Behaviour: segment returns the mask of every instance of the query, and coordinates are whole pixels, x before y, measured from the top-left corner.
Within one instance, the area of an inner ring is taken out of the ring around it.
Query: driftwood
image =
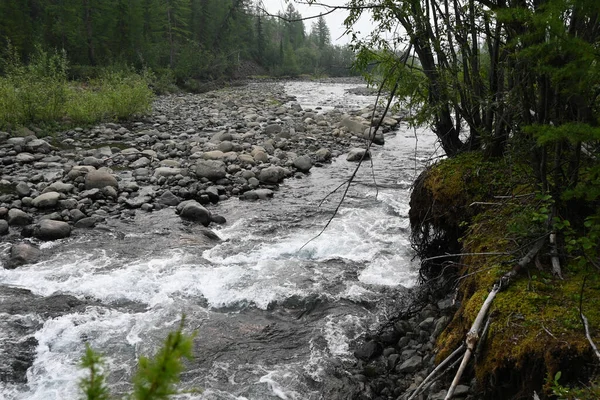
[[[479,338],[479,333],[481,326],[494,299],[498,292],[508,286],[512,280],[520,271],[523,268],[531,262],[543,246],[545,237],[537,240],[529,251],[511,270],[501,277],[497,283],[493,287],[485,301],[481,307],[471,327],[466,336],[466,350],[459,368],[447,393],[445,400],[451,399],[469,361],[477,345]]]

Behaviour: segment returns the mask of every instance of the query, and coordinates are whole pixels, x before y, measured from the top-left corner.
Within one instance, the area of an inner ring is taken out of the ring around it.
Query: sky
[[[344,45],[350,43],[350,37],[344,36],[345,28],[343,23],[348,13],[346,10],[337,10],[325,16],[324,17],[326,22],[330,30],[333,44],[340,45]],[[292,0],[291,2],[296,10],[304,17],[316,16],[326,12],[330,9],[315,4],[309,5],[298,3]],[[285,0],[262,0],[267,11],[271,14],[276,14],[280,11],[283,12],[286,10],[288,2]],[[364,35],[370,33],[372,24],[370,18],[363,16],[354,27]],[[319,0],[318,2],[333,6],[340,6],[345,4],[348,0]],[[312,24],[317,19],[312,19],[304,21],[307,33],[310,32],[310,28]]]

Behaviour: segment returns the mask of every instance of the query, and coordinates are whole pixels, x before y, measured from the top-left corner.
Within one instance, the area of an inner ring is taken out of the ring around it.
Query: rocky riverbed
[[[13,242],[19,235],[51,240],[68,237],[73,229],[89,229],[109,218],[129,219],[139,210],[150,213],[173,205],[183,219],[198,222],[204,225],[225,223],[227,216],[220,216],[214,205],[232,196],[237,196],[245,200],[257,200],[271,197],[285,178],[300,178],[314,167],[318,168],[343,153],[348,153],[349,159],[361,159],[370,125],[377,123],[379,114],[370,107],[348,114],[335,110],[325,113],[302,107],[284,93],[283,85],[274,83],[261,83],[196,95],[174,95],[157,98],[152,116],[121,124],[108,123],[88,128],[78,128],[44,137],[28,130],[25,136],[11,137],[8,133],[0,132],[0,159],[2,166],[0,205],[0,233]],[[383,145],[383,134],[399,123],[400,115],[383,119],[383,128],[374,140]],[[5,266],[11,268],[23,263],[24,258],[33,258],[35,252],[18,251]]]
[[[116,253],[139,246],[136,232],[158,222],[173,225],[171,210],[176,209],[178,222],[189,232],[184,238],[197,247],[208,248],[221,240],[212,227],[227,225],[232,208],[219,205],[228,199],[237,198],[242,202],[262,202],[281,195],[280,186],[287,179],[302,179],[339,157],[354,162],[361,159],[373,125],[379,122],[380,112],[371,105],[352,109],[321,106],[308,108],[287,94],[282,84],[261,82],[197,95],[184,94],[160,97],[155,102],[152,115],[124,123],[108,123],[92,127],[77,128],[47,136],[33,130],[16,137],[0,131],[0,159],[2,166],[0,185],[0,231],[4,244],[3,268],[16,269],[56,256],[53,241],[92,235],[99,245],[104,234],[116,225],[129,233],[115,232],[123,236]],[[445,325],[454,307],[450,299],[430,299],[421,310],[405,313],[393,323],[373,325],[367,337],[356,341],[355,361],[333,371],[340,383],[325,385],[322,393],[292,398],[316,398],[405,399],[433,368],[434,338]],[[58,293],[44,298],[18,287],[6,286],[0,292],[3,301],[2,312],[11,316],[1,327],[12,339],[2,344],[12,361],[0,369],[0,382],[26,382],[26,370],[31,367],[38,342],[34,337],[47,319],[71,315],[96,306],[99,299]],[[402,120],[402,114],[383,118],[381,132],[373,139],[374,146],[383,146],[387,136]],[[109,309],[118,312],[136,313],[145,308],[135,301],[111,301]],[[443,387],[436,383],[417,399],[443,399]],[[157,231],[152,238],[159,248],[170,247],[167,235]],[[462,386],[457,398],[468,396],[469,388]],[[310,310],[321,301],[306,301]],[[276,389],[271,388],[278,398],[288,398]],[[278,341],[268,333],[268,341]],[[141,219],[145,225],[136,228]]]

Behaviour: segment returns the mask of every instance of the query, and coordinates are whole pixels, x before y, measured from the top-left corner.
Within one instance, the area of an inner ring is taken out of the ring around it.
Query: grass
[[[40,50],[28,65],[22,64],[15,55],[8,55],[2,62],[4,74],[0,78],[0,128],[5,129],[34,124],[50,125],[55,124],[67,125],[90,124],[102,121],[127,119],[133,115],[149,113],[154,95],[148,85],[148,76],[126,69],[118,71],[107,69],[100,73],[99,77],[86,82],[70,82],[67,78],[68,65],[65,54],[48,54]]]

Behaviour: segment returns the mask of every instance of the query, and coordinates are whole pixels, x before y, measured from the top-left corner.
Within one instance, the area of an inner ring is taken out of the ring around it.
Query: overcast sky
[[[345,28],[343,22],[347,16],[348,11],[344,10],[337,10],[325,16],[324,17],[331,33],[332,43],[339,45],[343,45],[350,42],[350,37],[344,36]],[[330,9],[317,5],[310,5],[296,3],[292,0],[291,2],[296,10],[300,12],[303,17],[315,16],[326,12]],[[284,0],[262,0],[265,7],[270,14],[276,14],[280,11],[285,12],[288,3]],[[368,17],[362,17],[355,26],[364,36],[370,32],[372,23]],[[333,6],[340,6],[345,4],[347,0],[321,0],[317,2]],[[304,22],[307,33],[309,33],[311,25],[317,19],[311,19]]]

